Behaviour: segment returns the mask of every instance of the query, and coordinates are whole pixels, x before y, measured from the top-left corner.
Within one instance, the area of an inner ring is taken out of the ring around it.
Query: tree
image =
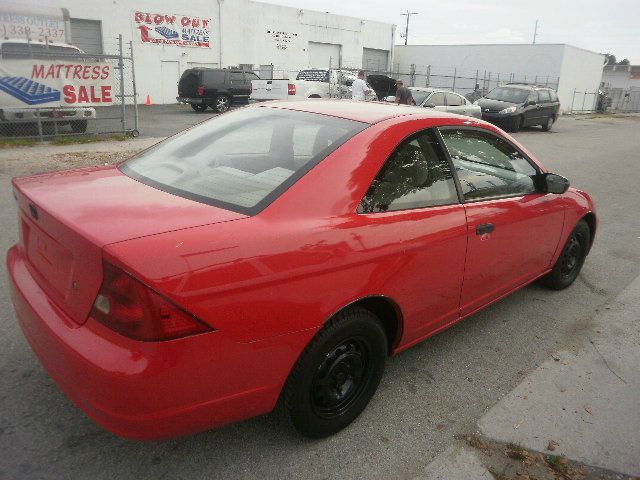
[[[628,65],[630,64],[630,60],[626,58],[617,63],[617,65]]]
[[[615,55],[607,53],[605,53],[605,64],[608,65],[615,65],[616,63],[616,59]]]

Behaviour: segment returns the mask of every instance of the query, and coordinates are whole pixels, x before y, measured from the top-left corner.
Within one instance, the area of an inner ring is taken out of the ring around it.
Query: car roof
[[[367,102],[348,100],[328,99],[309,99],[302,101],[275,101],[265,102],[255,106],[260,107],[266,107],[286,109],[332,116],[372,124],[395,117],[410,115],[419,115],[423,117],[440,118],[460,117],[446,112],[405,105],[400,105],[383,102]]]

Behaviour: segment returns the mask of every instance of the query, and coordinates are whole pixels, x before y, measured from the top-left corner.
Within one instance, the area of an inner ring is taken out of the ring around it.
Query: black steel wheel
[[[513,133],[517,133],[522,127],[523,123],[523,119],[521,115],[517,115],[519,116],[514,117],[511,121],[509,130]]]
[[[568,238],[562,251],[551,272],[541,279],[541,282],[548,287],[555,290],[560,290],[568,287],[575,281],[583,265],[589,249],[591,233],[588,225],[584,220],[580,220]]]
[[[315,438],[321,438],[333,434],[349,425],[364,409],[375,392],[382,376],[388,348],[386,334],[378,318],[368,310],[358,307],[344,310],[328,321],[309,344],[299,358],[290,375],[283,391],[284,406],[295,428],[304,435]]]
[[[555,117],[553,116],[549,116],[546,121],[544,125],[542,125],[542,130],[545,131],[550,131],[552,127],[555,122]]]

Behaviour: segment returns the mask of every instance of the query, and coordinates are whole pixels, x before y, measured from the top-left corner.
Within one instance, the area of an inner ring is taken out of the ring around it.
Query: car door
[[[446,109],[449,112],[462,115],[466,115],[467,111],[466,100],[458,94],[451,92],[445,93]]]
[[[558,195],[540,193],[537,188],[539,172],[528,158],[508,141],[487,130],[475,128],[454,128],[442,127],[440,132],[454,166],[461,190],[468,224],[468,238],[464,280],[461,298],[461,312],[463,316],[469,314],[539,276],[550,268],[551,261],[559,242],[564,220],[564,203]]]
[[[540,118],[540,107],[538,103],[538,91],[531,91],[528,96],[525,104],[524,111],[524,121],[522,126],[526,126],[535,125],[539,124]]]
[[[244,72],[236,71],[228,72],[229,84],[229,90],[233,96],[235,100],[247,98],[250,92],[250,87],[246,80]]]
[[[386,161],[371,184],[358,209],[360,220],[365,224],[357,230],[368,233],[361,238],[372,245],[380,241],[381,248],[367,247],[384,259],[371,276],[379,283],[384,282],[390,289],[385,293],[398,303],[405,319],[403,341],[412,342],[458,319],[460,294],[463,276],[466,245],[466,217],[458,196],[452,172],[442,146],[438,143],[435,131],[428,129],[414,134],[400,143]]]
[[[446,111],[447,107],[446,108],[445,93],[443,92],[434,92],[426,99],[423,105],[428,108],[432,108],[436,110],[442,111]]]
[[[546,124],[548,118],[554,115],[553,109],[554,111],[553,105],[551,102],[551,98],[549,90],[539,90],[538,93],[539,119],[539,123],[542,125]]]

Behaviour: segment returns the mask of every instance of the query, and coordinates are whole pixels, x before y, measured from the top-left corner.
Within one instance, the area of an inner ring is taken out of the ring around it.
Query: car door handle
[[[495,230],[495,228],[494,224],[490,223],[485,223],[487,224],[481,224],[476,226],[476,235],[482,235],[486,234],[491,233]]]

